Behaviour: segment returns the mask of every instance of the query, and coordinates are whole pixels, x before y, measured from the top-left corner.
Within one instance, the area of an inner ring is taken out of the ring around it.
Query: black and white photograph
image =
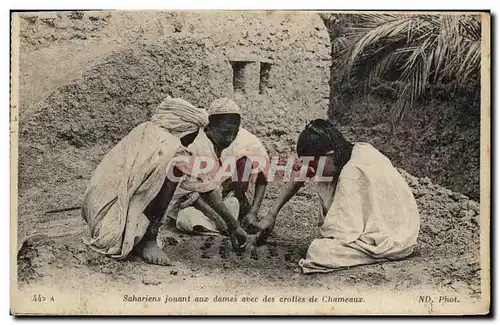
[[[11,314],[18,315],[482,315],[490,312],[490,15],[489,11],[281,11],[67,10],[63,11],[11,11],[11,270]]]

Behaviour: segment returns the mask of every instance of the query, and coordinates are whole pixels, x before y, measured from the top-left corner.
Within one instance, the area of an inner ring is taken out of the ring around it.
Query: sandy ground
[[[23,215],[20,229],[39,234],[22,243],[18,259],[20,286],[23,291],[41,285],[49,285],[54,288],[79,286],[89,288],[105,285],[117,288],[135,290],[155,286],[167,288],[174,283],[182,283],[192,288],[216,288],[222,286],[240,289],[255,286],[266,288],[281,286],[303,288],[310,290],[357,288],[400,290],[430,288],[437,289],[444,288],[475,299],[480,298],[480,279],[478,205],[464,196],[432,184],[426,179],[418,179],[402,172],[414,189],[421,213],[422,223],[418,245],[414,254],[405,260],[339,270],[329,274],[303,275],[297,265],[298,260],[305,256],[308,245],[317,234],[316,201],[311,188],[305,188],[285,206],[280,215],[274,233],[267,244],[239,254],[232,251],[230,243],[225,236],[193,236],[181,233],[166,224],[162,229],[160,237],[165,245],[164,249],[175,263],[171,266],[147,265],[140,257],[132,256],[127,261],[117,261],[92,252],[81,242],[81,236],[85,231],[85,224],[77,211],[44,215],[33,203],[31,216]],[[263,214],[276,197],[278,184],[272,183],[269,188],[262,209]],[[60,190],[64,193],[68,188],[61,185]]]

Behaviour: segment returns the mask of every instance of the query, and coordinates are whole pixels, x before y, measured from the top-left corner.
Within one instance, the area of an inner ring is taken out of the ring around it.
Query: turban
[[[214,100],[210,106],[209,111],[210,115],[223,114],[236,114],[240,115],[241,113],[239,106],[233,101],[231,99],[225,98],[222,98]]]
[[[172,134],[180,138],[185,135],[194,132],[208,124],[208,114],[205,109],[199,108],[180,98],[173,98],[169,96],[156,108],[151,119],[151,121],[165,129]]]

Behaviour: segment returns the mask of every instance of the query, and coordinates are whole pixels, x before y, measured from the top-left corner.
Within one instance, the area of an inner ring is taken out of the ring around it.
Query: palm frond
[[[400,85],[399,96],[392,109],[392,117],[394,121],[400,120],[405,114],[405,110],[412,106],[423,95],[430,84],[438,84],[457,79],[463,88],[470,81],[478,78],[481,58],[481,22],[478,16],[470,15],[398,15],[373,13],[352,16],[348,28],[342,32],[342,37],[332,41],[333,64],[342,77],[338,79],[351,86],[364,85],[366,90],[371,84],[387,75],[397,75],[397,81]]]
[[[388,68],[401,58],[401,57],[400,53],[395,52],[391,52],[383,57],[382,59],[378,61],[374,68],[370,70],[367,80],[366,87],[368,87],[373,84],[375,80],[379,80],[388,70]]]
[[[377,27],[372,29],[361,37],[359,39],[351,51],[349,59],[347,62],[347,68],[346,66],[347,75],[350,75],[351,71],[354,66],[356,61],[361,54],[370,46],[375,45],[383,40],[390,42],[394,42],[402,38],[401,33],[408,29],[409,22],[408,18],[400,18],[402,19],[388,21]]]
[[[458,71],[456,75],[461,76],[460,81],[464,82],[468,80],[469,76],[475,73],[480,73],[481,44],[478,40],[477,42],[471,42],[469,49],[466,54]]]
[[[462,30],[461,34],[466,38],[467,38],[472,41],[477,41],[481,39],[481,22],[479,17],[470,15],[472,16],[467,18],[460,21],[460,27]]]

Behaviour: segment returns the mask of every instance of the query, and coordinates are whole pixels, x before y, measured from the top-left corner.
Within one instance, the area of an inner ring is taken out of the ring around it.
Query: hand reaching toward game
[[[257,224],[257,228],[259,229],[256,236],[256,245],[260,245],[264,244],[269,236],[272,232],[274,228],[276,220],[276,216],[268,215],[262,220]]]
[[[244,229],[240,228],[242,227],[237,227],[237,228],[231,231],[230,232],[230,238],[233,248],[234,251],[244,251],[248,243],[248,236]]]

